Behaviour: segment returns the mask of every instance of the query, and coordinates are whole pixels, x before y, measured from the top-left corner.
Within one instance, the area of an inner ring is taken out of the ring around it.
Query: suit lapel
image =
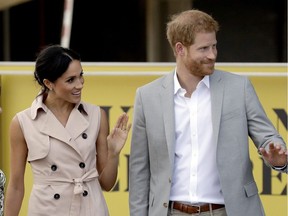
[[[167,146],[170,160],[171,164],[174,164],[174,155],[175,137],[174,110],[174,98],[173,94],[174,90],[174,84],[173,80],[174,72],[172,72],[165,77],[162,84],[162,88],[160,92],[161,110],[162,108],[163,113],[164,127],[165,131],[165,135],[167,142]]]
[[[167,147],[169,152],[169,156],[171,164],[174,164],[174,158],[175,136],[175,125],[174,121],[175,117],[174,108],[174,80],[173,82],[174,71],[165,77],[162,83],[162,87],[160,93],[161,108],[163,112],[163,116],[165,132],[165,136],[167,141]],[[212,116],[212,124],[214,133],[213,134],[213,139],[217,144],[220,123],[222,106],[224,85],[221,79],[221,75],[219,72],[215,71],[210,77],[211,98]]]
[[[221,79],[220,73],[216,71],[214,71],[214,72],[210,77],[211,100],[212,117],[213,135],[213,141],[214,139],[216,144],[218,139],[218,138],[221,115],[221,114],[223,99],[224,84]]]

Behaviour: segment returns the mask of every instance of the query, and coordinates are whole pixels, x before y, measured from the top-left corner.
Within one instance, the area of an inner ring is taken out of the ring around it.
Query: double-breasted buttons
[[[52,171],[56,171],[57,169],[57,167],[54,163],[52,166],[51,164],[51,169]]]
[[[85,168],[85,163],[81,162],[80,164],[79,162],[79,167],[83,169]]]
[[[54,199],[58,200],[60,197],[61,196],[57,193],[55,194],[54,195]]]
[[[83,195],[85,198],[88,194],[88,191],[84,190]]]
[[[86,133],[82,133],[82,137],[83,139],[87,139],[88,135]]]

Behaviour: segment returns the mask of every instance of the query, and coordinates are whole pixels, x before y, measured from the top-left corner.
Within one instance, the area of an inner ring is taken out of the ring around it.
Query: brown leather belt
[[[189,205],[178,202],[172,201],[169,202],[169,207],[173,209],[179,210],[179,211],[190,214],[194,214],[208,211],[210,210],[210,206],[211,206],[211,210],[215,210],[220,208],[224,208],[226,206],[222,204],[214,204],[196,205]]]

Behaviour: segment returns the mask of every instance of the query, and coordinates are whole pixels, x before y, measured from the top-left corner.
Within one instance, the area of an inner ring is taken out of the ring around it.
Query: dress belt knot
[[[80,194],[84,192],[83,185],[83,180],[80,178],[75,178],[77,179],[73,179],[74,185],[75,183],[74,190],[74,194]]]

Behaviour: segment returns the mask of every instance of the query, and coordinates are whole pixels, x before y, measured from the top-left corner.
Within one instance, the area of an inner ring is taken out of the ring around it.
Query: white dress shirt
[[[212,126],[211,107],[210,89],[209,82],[209,76],[205,76],[198,84],[195,91],[192,93],[191,98],[185,97],[186,90],[181,87],[175,71],[174,80],[175,123],[176,135],[174,169],[170,199],[172,201],[179,201],[194,204],[209,203],[220,204],[224,204],[224,199],[222,194],[218,172],[216,164],[216,141],[212,139],[213,130]]]

